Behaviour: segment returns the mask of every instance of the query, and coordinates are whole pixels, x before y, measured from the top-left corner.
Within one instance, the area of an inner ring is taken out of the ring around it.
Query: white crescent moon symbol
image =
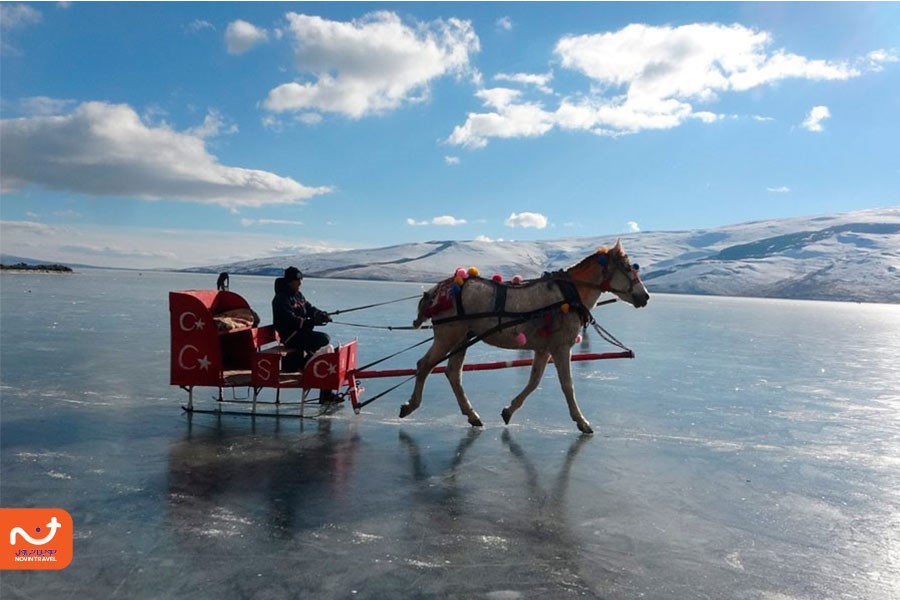
[[[313,373],[316,378],[323,379],[328,375],[328,365],[327,361],[323,360],[318,360],[315,364],[313,368]],[[319,373],[319,366],[326,366],[326,373],[327,374],[323,375]]]
[[[186,332],[194,330],[196,325],[197,319],[196,315],[191,312],[182,313],[179,319],[179,323],[181,330]],[[194,324],[190,327],[186,327],[184,319],[189,314],[194,320]]]
[[[196,352],[198,352],[198,348],[192,345],[185,345],[180,351],[178,355],[178,363],[180,367],[184,370],[192,370],[196,368],[196,366],[189,366],[184,364],[183,356],[184,352],[188,349],[192,349]]]

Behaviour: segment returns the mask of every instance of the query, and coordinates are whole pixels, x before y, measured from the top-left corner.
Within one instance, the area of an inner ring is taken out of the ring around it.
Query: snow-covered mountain
[[[499,272],[506,280],[517,274],[527,278],[572,265],[601,245],[612,245],[618,236],[634,262],[640,263],[642,276],[649,290],[658,292],[900,303],[900,206],[832,215],[753,222],[710,229],[669,232],[646,232],[544,241],[431,241],[371,249],[275,257],[190,269],[195,272],[228,272],[241,274],[280,275],[284,267],[292,264],[301,268],[306,276],[359,279],[436,282],[450,276],[458,266],[477,266],[485,277]]]

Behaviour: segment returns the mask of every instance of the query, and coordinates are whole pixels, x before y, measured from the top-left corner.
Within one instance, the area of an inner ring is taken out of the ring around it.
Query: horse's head
[[[605,291],[610,291],[623,301],[627,302],[637,308],[647,306],[650,296],[639,275],[639,265],[631,262],[621,245],[621,241],[617,240],[615,246],[608,251],[598,250],[596,256],[603,269],[603,276],[602,285]]]

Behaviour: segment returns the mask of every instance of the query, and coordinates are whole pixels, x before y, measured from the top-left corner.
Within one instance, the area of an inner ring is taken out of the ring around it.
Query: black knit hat
[[[296,280],[302,280],[303,276],[302,272],[294,266],[290,266],[284,270],[284,280],[288,282]]]

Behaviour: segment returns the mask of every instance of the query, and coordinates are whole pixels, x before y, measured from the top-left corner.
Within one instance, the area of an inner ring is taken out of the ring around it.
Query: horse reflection
[[[477,439],[482,450],[489,449],[474,427],[456,445],[439,451],[424,452],[413,436],[401,431],[398,440],[408,453],[411,478],[414,486],[404,536],[392,542],[409,546],[398,550],[413,556],[409,561],[435,568],[453,565],[446,578],[437,577],[420,591],[424,594],[444,595],[452,591],[458,595],[477,581],[477,569],[507,568],[513,586],[536,596],[551,596],[560,592],[591,593],[579,569],[578,549],[581,545],[570,525],[567,502],[572,470],[579,454],[591,438],[581,435],[569,446],[561,465],[546,488],[541,484],[548,472],[546,465],[535,466],[507,429],[499,439],[524,472],[524,480],[517,475],[518,469],[498,465],[481,473],[471,468],[474,460],[467,457]],[[453,576],[461,567],[471,573],[472,581],[453,581]],[[483,451],[477,460],[480,465],[487,463]]]
[[[591,438],[582,435],[570,445],[554,481],[545,488],[540,483],[541,473],[515,440],[509,430],[504,430],[501,437],[503,443],[524,469],[527,494],[524,509],[516,507],[518,513],[528,515],[528,519],[510,519],[517,527],[516,534],[521,545],[534,550],[534,566],[537,571],[545,571],[553,581],[544,578],[537,585],[551,585],[545,591],[549,594],[560,592],[560,585],[566,592],[579,595],[590,594],[591,590],[580,572],[577,550],[581,545],[570,528],[566,505],[566,498],[569,491],[571,472],[577,456]]]
[[[244,535],[264,521],[270,537],[290,538],[299,530],[317,527],[330,519],[334,512],[352,509],[351,482],[360,439],[353,431],[335,435],[331,430],[331,421],[318,421],[314,432],[285,434],[277,429],[259,434],[230,432],[220,424],[198,432],[190,430],[183,441],[172,446],[169,456],[168,487],[170,524],[177,531],[202,537]]]

